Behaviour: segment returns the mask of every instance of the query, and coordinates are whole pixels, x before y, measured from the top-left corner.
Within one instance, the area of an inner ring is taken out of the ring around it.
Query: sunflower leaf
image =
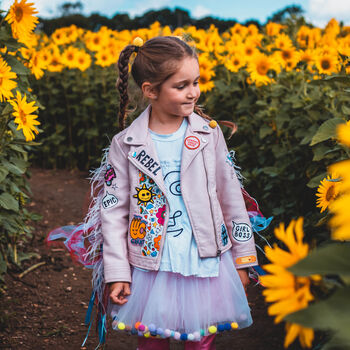
[[[19,207],[18,202],[11,194],[7,193],[2,193],[0,196],[0,206],[5,209],[10,210],[16,211],[17,212],[19,211]]]
[[[334,335],[329,344],[328,349],[348,349],[350,346],[350,334],[349,330],[350,316],[350,303],[349,299],[350,291],[350,285],[343,288],[340,288],[331,296],[327,299],[313,304],[306,308],[284,317],[286,321],[299,324],[305,327],[324,330],[332,330]]]
[[[316,133],[313,137],[311,141],[310,146],[312,146],[323,141],[336,137],[336,129],[337,125],[346,122],[341,118],[333,118],[324,122],[318,129]]]
[[[288,269],[290,271],[294,274],[300,276],[306,276],[315,274],[328,275],[326,274],[346,275],[350,275],[350,244],[346,243],[337,243],[331,244],[318,248],[313,251],[305,258],[299,261],[299,262]]]
[[[11,67],[13,72],[14,72],[20,75],[27,75],[31,73],[29,69],[22,64],[19,60],[12,56],[8,55],[7,57],[6,55],[6,61]]]

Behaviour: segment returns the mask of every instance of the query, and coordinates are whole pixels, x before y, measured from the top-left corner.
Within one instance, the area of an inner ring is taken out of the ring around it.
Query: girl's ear
[[[157,98],[157,92],[156,90],[151,83],[146,81],[146,82],[143,83],[141,87],[143,95],[147,98],[151,100],[156,100]]]

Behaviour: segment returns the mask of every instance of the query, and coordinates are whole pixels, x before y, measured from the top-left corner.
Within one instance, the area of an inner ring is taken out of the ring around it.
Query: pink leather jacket
[[[104,195],[101,209],[102,231],[104,240],[103,251],[105,283],[120,281],[131,282],[131,265],[145,269],[158,271],[169,218],[169,207],[160,164],[148,128],[150,106],[148,106],[140,116],[126,129],[114,136],[109,149],[105,176]],[[217,256],[232,248],[235,267],[242,268],[257,265],[257,256],[253,234],[238,180],[232,164],[223,134],[220,127],[210,127],[209,122],[193,112],[189,117],[182,154],[181,167],[181,191],[201,258]]]

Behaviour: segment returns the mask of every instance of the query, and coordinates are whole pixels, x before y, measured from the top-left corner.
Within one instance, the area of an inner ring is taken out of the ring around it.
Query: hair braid
[[[132,53],[137,51],[139,47],[134,45],[128,45],[123,49],[121,53],[118,61],[119,77],[117,81],[117,88],[120,94],[120,104],[118,117],[118,121],[119,129],[121,130],[125,128],[125,122],[127,114],[126,112],[126,108],[129,102],[129,98],[127,89],[128,87],[129,65],[130,55],[131,57]]]

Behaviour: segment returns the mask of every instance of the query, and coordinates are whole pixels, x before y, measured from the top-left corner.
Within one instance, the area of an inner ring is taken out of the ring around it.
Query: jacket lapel
[[[182,154],[181,165],[181,174],[184,174],[187,169],[193,160],[202,149],[208,145],[209,141],[208,135],[211,131],[209,127],[207,122],[201,117],[193,113],[188,117],[188,126],[186,130],[183,148]]]

